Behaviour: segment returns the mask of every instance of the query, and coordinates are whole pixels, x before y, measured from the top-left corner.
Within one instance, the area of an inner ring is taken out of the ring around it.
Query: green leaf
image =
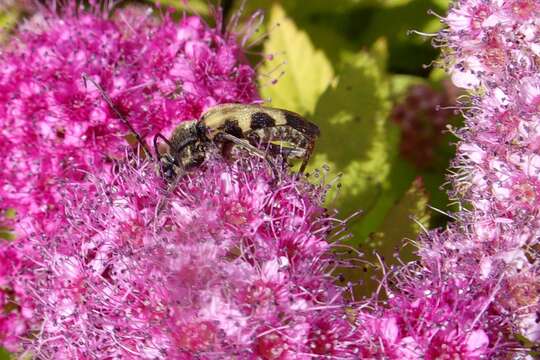
[[[448,8],[450,4],[450,0],[432,0],[434,4],[440,8],[444,9],[448,9]]]
[[[282,107],[303,114],[313,113],[318,99],[328,86],[333,78],[333,70],[330,63],[322,51],[315,49],[308,36],[305,32],[299,30],[291,19],[287,17],[282,7],[275,5],[271,8],[269,24],[276,26],[270,32],[269,38],[264,45],[264,53],[273,56],[273,60],[265,62],[259,71],[259,79],[262,96],[271,100],[271,105],[275,107]],[[276,85],[271,81],[279,77]]]
[[[210,13],[209,2],[206,0],[190,0],[186,2],[179,0],[154,0],[153,3],[158,3],[162,6],[166,7],[170,7],[179,10],[185,11],[203,16],[208,16]]]
[[[11,228],[5,226],[0,223],[0,241],[1,239],[10,240],[14,240],[16,237]],[[4,219],[12,220],[16,218],[16,213],[15,209],[11,208],[6,208],[1,215]]]
[[[10,360],[10,356],[8,352],[5,349],[1,348],[0,349],[0,360]]]
[[[328,165],[331,169],[330,177],[343,173],[341,180],[342,188],[336,193],[330,194],[330,198],[336,197],[336,206],[346,214],[360,209],[364,210],[365,215],[353,225],[353,231],[357,236],[355,242],[361,242],[371,232],[376,230],[391,206],[381,207],[385,211],[380,211],[381,200],[392,203],[393,196],[385,200],[385,196],[391,188],[389,177],[393,160],[397,153],[399,134],[397,127],[387,121],[390,106],[389,95],[389,84],[375,58],[366,53],[359,53],[342,71],[336,85],[329,88],[321,97],[317,105],[313,118],[320,127],[322,135],[317,144],[317,150],[311,165],[311,169]],[[376,219],[366,217],[375,210]],[[404,192],[412,179],[406,178]]]
[[[515,334],[516,339],[521,345],[527,349],[530,349],[529,354],[529,355],[533,357],[533,359],[537,359],[540,358],[540,343],[536,342],[533,341],[528,338],[522,334]]]
[[[422,179],[419,177],[414,180],[409,188],[403,195],[394,205],[386,215],[384,220],[375,234],[377,238],[377,242],[369,243],[379,248],[380,253],[385,254],[391,254],[394,250],[395,244],[403,243],[403,238],[414,239],[419,235],[423,228],[425,229],[429,227],[430,214],[427,207],[428,201],[428,196],[425,191]]]
[[[9,208],[5,210],[4,217],[8,219],[15,219],[16,217],[16,210],[12,208]]]
[[[1,224],[0,225],[0,240],[2,239],[9,240],[13,240],[16,238],[14,233],[12,229]],[[3,218],[10,220],[12,220],[16,218],[16,213],[15,209],[11,208],[7,208],[2,215]]]
[[[413,0],[380,0],[378,1],[381,6],[388,7],[394,7],[406,5],[412,1]]]
[[[441,26],[440,22],[436,17],[425,15],[429,9],[443,13],[444,8],[439,8],[430,0],[414,0],[399,5],[395,4],[391,7],[372,8],[363,12],[359,12],[355,15],[357,19],[365,19],[362,29],[358,33],[357,42],[367,46],[380,37],[387,37],[390,51],[389,66],[393,72],[426,75],[429,71],[421,66],[424,64],[428,64],[438,57],[438,50],[432,47],[430,43],[431,38],[419,35],[409,34],[410,29],[425,32],[436,32]]]
[[[343,57],[349,53],[356,54],[357,47],[345,38],[343,34],[333,27],[319,24],[315,22],[304,21],[297,24],[307,33],[311,40],[317,47],[323,51],[325,55],[333,65],[340,63]]]
[[[11,229],[1,226],[0,227],[0,240],[2,239],[7,240],[11,240],[9,241],[15,240],[16,236],[15,235],[12,231]]]
[[[284,1],[268,0],[251,0],[247,2],[247,8],[249,12],[256,8],[267,8],[278,2],[284,7],[287,12],[296,16],[305,17],[320,13],[324,14],[345,12],[355,7],[364,6],[376,3],[379,1],[402,1],[400,0],[340,0],[336,1],[320,0],[311,0],[307,1],[303,0],[288,0]],[[237,6],[242,6],[241,2]]]
[[[370,47],[370,54],[374,57],[376,62],[381,70],[382,71],[386,70],[387,63],[389,54],[388,53],[388,43],[386,38],[382,37],[376,40]]]
[[[410,261],[415,258],[414,254],[415,248],[411,246],[403,246],[407,239],[415,239],[423,230],[429,226],[430,216],[427,206],[428,196],[424,189],[421,178],[416,178],[403,193],[401,184],[387,191],[377,205],[384,210],[384,216],[377,226],[376,231],[371,232],[369,236],[369,251],[364,252],[366,261],[377,264],[378,260],[374,252],[383,259],[386,266],[391,266],[401,261]],[[364,281],[363,287],[357,291],[356,296],[368,296],[373,293],[379,285],[378,281],[371,278]],[[397,166],[393,172],[397,174],[406,169]],[[394,257],[399,253],[399,258]],[[402,159],[399,163],[403,165]],[[408,177],[409,174],[402,174]]]
[[[404,195],[411,185],[416,175],[414,167],[409,164],[398,156],[396,156],[391,163],[389,167],[390,171],[375,199],[373,199],[369,207],[365,208],[363,216],[349,227],[359,241],[364,241],[368,240],[369,245],[375,247],[380,246],[381,230],[386,219],[393,208]],[[402,237],[392,237],[397,241],[390,244],[385,244],[388,246],[396,246],[406,234],[404,233]]]
[[[0,11],[0,41],[6,40],[8,35],[11,30],[15,27],[20,16],[20,11],[14,6]]]
[[[407,95],[409,88],[413,85],[423,84],[427,84],[429,82],[425,78],[416,76],[408,75],[404,75],[399,74],[395,75],[392,75],[391,80],[391,91],[393,100],[395,101]]]

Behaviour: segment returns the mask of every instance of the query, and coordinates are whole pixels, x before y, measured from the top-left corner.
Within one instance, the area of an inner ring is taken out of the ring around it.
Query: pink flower
[[[240,154],[238,159],[227,163],[211,150],[205,165],[184,178],[173,192],[167,193],[162,179],[156,176],[152,162],[135,167],[124,163],[110,180],[92,176],[89,181],[66,185],[62,194],[69,221],[57,232],[48,236],[28,236],[29,245],[40,250],[32,266],[35,277],[26,284],[27,293],[36,305],[34,316],[36,336],[22,338],[22,348],[43,357],[71,359],[90,353],[97,357],[120,356],[127,359],[144,358],[190,358],[196,354],[205,359],[231,357],[269,359],[294,359],[320,355],[350,358],[354,352],[354,326],[345,320],[344,288],[337,286],[329,271],[335,261],[328,238],[337,227],[320,205],[325,191],[323,187],[310,184],[301,176],[280,172],[280,178],[275,180],[267,162]]]
[[[539,2],[527,0],[487,1],[475,0],[460,0],[453,3],[444,21],[449,27],[441,32],[440,39],[448,56],[445,60],[451,65],[450,72],[456,85],[466,88],[471,88],[505,82],[505,74],[533,74],[536,66],[535,61],[540,44],[535,22],[540,11]]]
[[[475,330],[467,334],[461,334],[457,331],[453,330],[454,331],[440,331],[436,332],[426,353],[426,359],[455,358],[461,358],[473,360],[486,358],[486,354],[488,350],[489,343],[489,339],[485,332],[481,330]]]
[[[525,21],[531,20],[540,15],[540,6],[536,1],[532,0],[507,0],[503,2],[502,9],[510,15],[508,16],[515,16],[516,20]]]
[[[467,1],[455,1],[446,19],[446,21],[451,31],[456,32],[466,31],[472,35],[478,35],[482,30],[482,26],[485,20],[489,18],[489,16],[493,14],[493,7],[487,2],[480,0],[471,0]]]
[[[360,313],[359,332],[361,334],[360,347],[360,353],[363,358],[376,358],[414,360],[420,358],[420,354],[417,350],[418,346],[414,338],[404,334],[398,323],[398,319],[392,315],[388,316],[381,314],[374,315],[365,313]]]
[[[211,28],[199,18],[185,16],[177,23],[168,14],[158,18],[147,11],[129,8],[116,10],[113,16],[96,10],[91,12],[76,8],[75,1],[62,8],[60,15],[44,10],[19,29],[0,55],[0,115],[2,122],[0,133],[0,149],[4,155],[0,165],[0,200],[3,208],[16,208],[18,221],[40,223],[48,232],[56,227],[51,220],[60,209],[60,190],[65,182],[82,181],[86,172],[101,173],[109,170],[112,162],[123,155],[129,131],[111,110],[93,85],[83,81],[82,75],[86,74],[101,85],[112,98],[117,108],[148,141],[159,131],[166,136],[180,121],[197,118],[207,108],[222,102],[252,102],[258,99],[254,83],[255,71],[243,61],[242,50],[235,40],[235,35]],[[27,226],[19,224],[17,232]]]
[[[506,293],[496,278],[480,279],[477,275],[480,265],[474,258],[479,256],[473,253],[467,255],[465,250],[451,248],[452,244],[458,246],[460,234],[448,230],[441,234],[433,233],[420,239],[420,255],[423,259],[416,265],[412,264],[395,269],[393,274],[386,278],[382,284],[386,292],[387,301],[376,304],[371,313],[360,309],[359,334],[362,353],[367,358],[410,359],[421,359],[432,360],[452,358],[468,359],[503,358],[517,346],[508,339],[508,324],[511,318],[500,313],[499,304],[495,297]],[[461,251],[463,257],[458,256]]]

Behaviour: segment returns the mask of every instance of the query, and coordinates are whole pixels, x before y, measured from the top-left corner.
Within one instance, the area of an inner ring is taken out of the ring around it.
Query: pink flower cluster
[[[527,348],[517,342],[518,335],[532,342],[540,342],[540,269],[539,250],[540,222],[539,218],[540,162],[540,83],[539,68],[540,30],[538,26],[540,3],[532,0],[460,0],[454,2],[447,16],[441,20],[448,26],[436,37],[445,54],[444,60],[455,85],[469,90],[469,99],[462,104],[466,127],[456,131],[459,141],[452,176],[451,194],[462,210],[452,215],[457,219],[446,229],[421,236],[415,243],[420,263],[392,270],[383,280],[388,300],[378,306],[371,321],[379,327],[379,335],[373,338],[374,357],[425,359],[489,359],[528,358]]]
[[[30,289],[37,286],[34,265],[40,258],[38,238],[45,242],[45,234],[57,234],[65,225],[63,189],[70,183],[85,183],[88,173],[99,174],[106,178],[114,163],[124,156],[130,136],[127,129],[107,105],[95,87],[84,82],[82,75],[86,74],[103,87],[120,111],[146,139],[159,132],[166,134],[179,122],[197,117],[208,107],[221,102],[252,102],[258,99],[254,82],[255,71],[244,62],[242,52],[235,35],[211,28],[198,17],[185,16],[177,23],[167,13],[158,18],[149,12],[138,8],[125,8],[110,14],[99,10],[87,11],[76,7],[75,2],[68,2],[56,13],[45,8],[20,27],[0,52],[0,150],[3,155],[0,161],[0,226],[8,226],[17,232],[17,241],[10,245],[0,244],[0,344],[12,350],[20,349],[21,337],[33,336],[28,331],[37,331],[32,315],[35,295]],[[17,217],[6,216],[15,209]],[[31,238],[35,249],[27,242],[26,237]]]
[[[533,359],[529,348],[519,343],[518,338],[537,344],[540,340],[540,261],[539,254],[540,224],[539,216],[540,202],[540,82],[539,69],[540,29],[537,22],[540,17],[540,3],[533,0],[462,0],[454,2],[446,18],[442,19],[447,26],[436,39],[445,52],[445,63],[451,74],[454,85],[470,90],[469,100],[461,104],[466,123],[464,128],[456,131],[459,141],[453,173],[451,194],[461,207],[452,224],[445,231],[434,231],[417,239],[415,245],[420,258],[418,262],[390,269],[381,282],[386,300],[365,305],[359,313],[359,324],[368,325],[367,337],[358,340],[365,344],[362,355],[370,359]],[[368,305],[375,307],[367,312]]]
[[[465,210],[461,220],[467,227],[468,241],[460,244],[464,252],[481,254],[479,276],[483,279],[501,278],[501,304],[513,317],[513,323],[521,334],[532,341],[540,341],[540,261],[538,251],[540,235],[540,152],[540,41],[540,3],[532,0],[476,1],[456,1],[445,21],[449,26],[441,36],[447,47],[452,76],[455,83],[472,89],[470,110],[465,112],[466,127],[457,133],[460,138],[455,166],[457,170],[454,179],[454,197],[471,206],[470,212]]]
[[[178,23],[166,14],[159,20],[151,12],[136,8],[117,10],[108,19],[109,13],[83,11],[76,8],[75,2],[67,2],[59,16],[46,10],[36,15],[21,27],[0,54],[0,116],[2,123],[0,132],[0,202],[2,209],[16,209],[18,221],[40,222],[46,230],[54,229],[53,218],[59,208],[61,180],[82,181],[85,172],[101,173],[108,170],[113,160],[123,155],[128,130],[110,109],[92,84],[85,84],[82,77],[85,73],[104,88],[120,111],[143,137],[150,139],[158,132],[167,134],[175,125],[184,120],[197,118],[207,107],[226,102],[253,102],[258,97],[254,83],[254,70],[242,61],[243,57],[235,35],[211,28],[198,17],[184,16]]]
[[[145,138],[169,130],[179,121],[197,117],[205,108],[221,102],[256,102],[253,68],[243,64],[241,51],[232,34],[221,34],[195,17],[185,17],[177,24],[167,16],[159,21],[140,9],[119,10],[111,20],[104,15],[64,10],[61,17],[45,12],[24,25],[0,56],[3,65],[0,71],[0,149],[7,155],[0,160],[0,198],[3,209],[17,209],[17,241],[0,244],[0,345],[44,359],[249,359],[282,360],[319,358],[420,360],[526,358],[514,336],[518,333],[532,341],[540,341],[540,287],[538,262],[540,166],[540,78],[537,74],[540,5],[531,0],[457,0],[444,21],[449,25],[439,35],[454,82],[471,90],[471,104],[466,105],[466,127],[461,130],[452,194],[463,208],[449,228],[425,234],[415,241],[419,260],[385,270],[378,291],[368,300],[356,301],[352,284],[340,285],[339,269],[357,267],[358,260],[335,255],[346,226],[323,206],[326,187],[314,185],[276,160],[279,176],[263,161],[236,149],[231,159],[225,159],[210,145],[206,162],[182,179],[172,191],[156,173],[153,163],[126,154],[126,130],[92,85],[85,86],[82,76],[85,72],[104,87],[122,113]]]
[[[457,95],[456,88],[447,81],[443,89],[438,90],[427,84],[418,84],[410,86],[407,90],[406,97],[392,108],[391,119],[398,124],[401,131],[400,152],[403,157],[411,162],[419,169],[430,168],[440,160],[436,151],[443,138],[443,131],[450,122],[454,114],[448,107],[455,105],[455,99]]]
[[[476,87],[497,87],[507,85],[512,81],[535,73],[537,66],[536,60],[540,53],[540,34],[536,24],[540,15],[540,6],[537,1],[531,0],[457,0],[452,3],[448,16],[442,20],[449,26],[442,31],[440,39],[448,52],[447,59],[453,81],[457,86],[472,89]]]
[[[444,231],[435,231],[421,236],[415,243],[420,260],[389,269],[381,281],[381,287],[384,293],[378,294],[379,301],[370,300],[359,306],[357,326],[361,328],[359,341],[362,358],[369,359],[399,359],[418,360],[463,359],[473,360],[490,359],[506,359],[517,348],[511,334],[512,327],[511,320],[512,316],[500,305],[502,281],[500,277],[481,278],[478,273],[480,267],[479,260],[482,254],[468,253],[459,246],[468,241],[463,234],[463,230],[451,227]]]
[[[356,328],[342,318],[345,305],[343,293],[347,287],[338,287],[329,272],[338,264],[328,251],[330,233],[339,230],[343,223],[330,217],[321,206],[325,188],[312,185],[300,177],[283,172],[278,181],[265,161],[243,157],[227,165],[218,154],[210,156],[204,167],[185,178],[172,193],[164,192],[163,180],[155,175],[154,164],[122,165],[112,180],[104,181],[97,178],[64,188],[68,221],[62,229],[49,237],[32,237],[29,242],[37,251],[33,265],[35,278],[25,286],[35,304],[34,319],[40,324],[36,335],[22,342],[24,348],[40,358],[68,359],[111,358],[134,359],[306,359],[315,356],[345,356],[351,353],[345,340]]]

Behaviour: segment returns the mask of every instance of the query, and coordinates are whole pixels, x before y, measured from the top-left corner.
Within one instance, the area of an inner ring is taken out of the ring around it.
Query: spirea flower
[[[444,230],[434,231],[421,235],[414,243],[419,258],[417,262],[388,269],[381,281],[382,293],[378,302],[368,302],[359,308],[358,319],[361,352],[365,358],[404,359],[491,359],[528,358],[528,350],[516,340],[521,337],[533,343],[540,340],[539,264],[538,241],[540,234],[538,190],[540,176],[539,139],[540,79],[538,75],[538,30],[539,2],[524,0],[494,1],[459,0],[453,3],[447,16],[441,19],[448,25],[437,37],[445,55],[444,61],[455,85],[470,90],[468,101],[462,100],[461,105],[465,120],[465,127],[455,131],[459,139],[451,180],[450,194],[460,206],[460,211],[450,215],[456,220]]]
[[[453,248],[467,241],[463,238],[462,229],[449,228],[444,231],[437,231],[421,236],[417,241],[419,261],[390,269],[381,282],[385,299],[375,304],[371,311],[360,311],[358,324],[360,328],[362,348],[361,352],[365,358],[382,359],[422,359],[426,360],[449,359],[504,359],[515,350],[517,343],[511,338],[513,314],[504,311],[500,306],[500,299],[508,297],[508,290],[502,280],[502,275],[485,277],[479,275],[483,266],[481,260],[484,254],[478,251],[469,253],[462,249]],[[502,259],[492,266],[505,266]]]
[[[158,19],[149,11],[136,8],[118,9],[112,13],[76,8],[75,2],[69,2],[58,14],[44,9],[19,28],[0,54],[0,117],[2,121],[0,132],[0,202],[3,209],[16,209],[19,221],[41,223],[46,231],[53,229],[52,217],[59,209],[61,178],[80,182],[84,177],[82,170],[98,173],[107,171],[112,161],[124,154],[128,129],[106,103],[94,85],[83,80],[83,74],[100,84],[109,95],[120,112],[142,136],[148,139],[160,132],[167,136],[173,126],[184,120],[197,118],[207,107],[226,102],[251,102],[257,99],[253,69],[243,61],[242,51],[233,33],[223,33],[217,28],[211,28],[197,16],[185,16],[177,23],[167,13]]]
[[[426,234],[415,241],[421,261],[412,273],[405,267],[396,270],[397,285],[387,286],[388,301],[379,313],[396,320],[396,324],[407,324],[393,331],[393,348],[400,351],[414,349],[425,358],[505,359],[511,357],[526,357],[527,351],[517,343],[516,338],[522,336],[533,342],[540,340],[538,288],[539,260],[537,248],[539,235],[537,192],[540,172],[537,152],[540,84],[538,77],[535,30],[538,17],[538,3],[531,1],[455,1],[444,21],[448,25],[437,37],[446,54],[445,60],[455,85],[470,89],[470,101],[461,103],[465,119],[465,127],[455,131],[459,139],[450,193],[462,209],[452,215],[456,220],[445,231]],[[402,309],[413,309],[419,311],[411,318]],[[419,324],[414,322],[415,317],[423,321]],[[400,341],[407,341],[403,347]]]
[[[538,153],[540,142],[540,112],[539,41],[537,24],[540,13],[540,6],[537,1],[521,0],[498,1],[456,1],[444,20],[449,26],[440,35],[441,41],[447,48],[451,74],[456,85],[476,89],[470,98],[469,111],[464,111],[466,127],[457,131],[460,141],[458,145],[455,166],[453,197],[467,204],[473,209],[462,213],[460,221],[466,225],[469,242],[467,247],[483,254],[483,277],[501,277],[509,298],[501,300],[500,307],[515,315],[514,322],[531,341],[540,341],[540,327],[537,314],[540,309],[538,299],[523,292],[524,288],[535,289],[540,281],[538,274],[539,257],[536,249],[540,235],[539,209],[540,159]],[[503,260],[505,266],[493,266]]]
[[[538,29],[536,24],[540,11],[540,4],[533,0],[507,0],[503,1],[483,0],[458,0],[453,2],[447,16],[443,21],[449,26],[441,32],[440,40],[447,54],[446,60],[450,67],[452,78],[456,85],[467,88],[472,88],[483,85],[508,82],[508,75],[521,77],[525,74],[534,73],[537,65],[536,60],[540,53],[540,45]]]
[[[266,161],[246,155],[228,162],[212,152],[203,166],[184,177],[173,191],[168,192],[162,178],[155,175],[154,163],[122,164],[110,179],[93,176],[86,182],[64,184],[62,195],[66,205],[68,222],[51,236],[29,233],[28,241],[37,253],[29,260],[35,263],[28,269],[20,269],[19,276],[30,270],[35,278],[26,284],[26,291],[35,305],[33,333],[22,340],[22,349],[42,358],[67,359],[107,358],[140,359],[307,359],[317,356],[351,357],[354,352],[350,339],[354,326],[345,319],[344,289],[334,284],[337,279],[330,274],[337,260],[331,253],[330,234],[344,226],[321,206],[326,188],[308,183],[303,176],[291,174],[285,168],[276,179]]]

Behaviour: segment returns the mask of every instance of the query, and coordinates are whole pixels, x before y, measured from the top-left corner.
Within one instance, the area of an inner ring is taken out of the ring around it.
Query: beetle
[[[217,105],[204,112],[199,119],[181,122],[173,131],[169,140],[161,134],[154,135],[153,145],[156,157],[161,167],[161,171],[165,179],[169,182],[175,182],[182,178],[185,174],[203,163],[207,155],[208,146],[213,143],[219,146],[224,154],[229,153],[232,144],[241,147],[252,153],[265,159],[273,166],[272,160],[268,156],[274,154],[283,156],[285,160],[291,158],[303,159],[299,172],[303,172],[313,151],[315,142],[320,133],[319,127],[296,113],[283,109],[274,108],[253,104],[233,104]],[[101,87],[87,75],[83,73],[83,79],[92,83],[98,90],[105,101],[118,117],[135,136],[149,158],[153,158],[143,138],[138,134],[130,123],[116,108],[110,98]],[[162,153],[159,146],[160,139],[168,145],[168,149]],[[260,146],[266,146],[267,151],[260,150]]]
[[[231,144],[244,148],[249,152],[264,158],[271,162],[268,158],[269,154],[282,155],[285,159],[294,158],[302,159],[301,172],[303,171],[313,151],[315,142],[320,133],[319,127],[298,114],[287,110],[267,107],[250,104],[222,104],[211,108],[202,115],[200,119],[184,122],[177,126],[168,140],[159,133],[154,139],[154,147],[156,154],[160,154],[158,143],[159,138],[167,143],[169,149],[164,155],[157,155],[161,163],[164,176],[169,179],[181,176],[187,171],[201,164],[206,157],[206,150],[209,143],[219,144],[224,154],[228,152]],[[267,152],[261,151],[260,146],[266,146]]]

